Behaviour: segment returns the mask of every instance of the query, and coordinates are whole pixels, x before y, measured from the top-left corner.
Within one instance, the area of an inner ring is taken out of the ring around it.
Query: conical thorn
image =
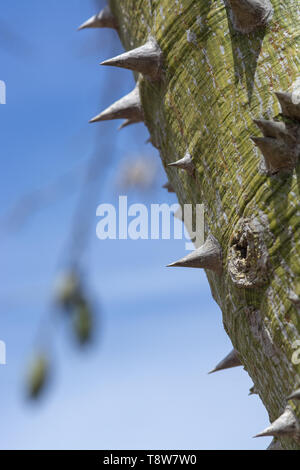
[[[139,122],[144,120],[144,116],[143,114],[139,91],[138,83],[133,91],[119,100],[92,119],[91,118],[90,123],[98,122],[102,121],[118,119],[126,119],[132,121]]]
[[[211,270],[215,272],[220,275],[222,271],[222,253],[221,248],[217,240],[210,234],[205,243],[194,251],[185,257],[167,266],[168,267],[181,267],[202,268]]]
[[[162,69],[162,52],[154,38],[149,38],[149,40],[142,46],[105,61],[101,63],[101,65],[114,66],[128,69],[142,74],[152,80],[157,80],[161,77]]]
[[[103,10],[101,10],[98,14],[93,16],[90,18],[79,27],[78,30],[81,30],[89,28],[108,28],[117,29],[117,22],[110,9],[107,5]]]
[[[255,386],[254,386],[250,388],[248,396],[252,396],[253,395],[258,394],[258,393]]]
[[[245,34],[249,33],[260,27],[266,26],[272,18],[273,14],[273,9],[270,0],[227,0],[228,5],[231,9],[231,15],[234,28],[238,31]]]
[[[168,166],[174,167],[185,170],[186,171],[191,175],[193,175],[195,170],[195,167],[193,163],[191,155],[187,152],[185,156],[181,159],[175,162],[169,163]]]
[[[131,119],[127,119],[119,126],[118,130],[121,130],[128,126],[141,122],[143,121],[139,120],[141,121]]]
[[[284,123],[282,122],[275,121],[271,120],[259,119],[254,119],[253,121],[261,130],[265,137],[279,138],[287,133],[286,127]]]
[[[270,436],[279,437],[298,437],[299,435],[300,429],[298,421],[291,407],[287,406],[283,414],[267,428],[263,431],[255,436],[255,438],[260,437]]]
[[[209,374],[228,369],[237,367],[242,365],[237,352],[234,348],[221,362],[219,362],[215,368],[209,372]]]
[[[300,120],[300,101],[299,94],[295,93],[277,92],[275,93],[279,102],[281,106],[282,112],[282,114],[292,119],[299,120]]]
[[[273,138],[267,137],[259,138],[261,137],[250,137],[254,143],[261,151],[264,157],[266,168],[272,175],[281,171],[290,171],[295,168],[296,162],[296,158],[295,153],[293,149],[283,142]]]
[[[175,193],[175,192],[172,185],[170,185],[172,184],[168,182],[166,183],[162,186],[162,188],[167,189],[168,192],[171,193]]]
[[[286,398],[288,399],[286,400],[300,400],[300,388],[299,388]]]

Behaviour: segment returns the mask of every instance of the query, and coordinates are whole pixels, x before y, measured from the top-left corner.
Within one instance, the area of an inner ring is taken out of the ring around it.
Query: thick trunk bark
[[[140,91],[145,123],[149,129],[153,143],[158,148],[169,179],[178,196],[180,203],[205,203],[206,236],[212,234],[222,247],[223,273],[206,270],[213,296],[223,312],[223,323],[270,416],[271,423],[280,416],[288,403],[300,419],[299,401],[287,401],[286,397],[300,385],[300,366],[296,357],[300,342],[300,316],[295,295],[300,295],[300,213],[299,208],[300,168],[297,162],[299,151],[300,105],[293,104],[282,114],[276,91],[290,92],[300,90],[299,73],[299,0],[272,0],[273,14],[268,10],[270,2],[263,0],[247,1],[240,0],[110,0],[110,7],[118,23],[120,37],[127,51],[145,43],[150,35],[155,38],[163,53],[163,74],[159,80],[141,79]],[[189,151],[196,169],[194,174],[166,165],[183,157]],[[251,141],[251,136],[261,137],[262,133],[253,119],[285,121],[286,127],[270,127],[269,123],[259,123],[267,139]],[[297,431],[280,440],[284,449],[300,449]],[[241,5],[244,14],[248,3],[265,7],[258,17],[254,10],[240,18],[238,9]],[[248,25],[251,33],[239,32]],[[297,92],[291,97],[297,102]]]

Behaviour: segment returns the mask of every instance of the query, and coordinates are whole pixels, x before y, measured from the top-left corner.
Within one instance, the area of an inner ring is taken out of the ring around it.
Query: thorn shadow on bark
[[[250,104],[252,98],[254,82],[258,59],[262,49],[263,41],[268,27],[261,28],[253,33],[243,34],[236,31],[233,26],[228,8],[226,8],[232,47],[232,52],[234,64],[235,79],[236,83],[244,81],[247,88],[248,99]]]

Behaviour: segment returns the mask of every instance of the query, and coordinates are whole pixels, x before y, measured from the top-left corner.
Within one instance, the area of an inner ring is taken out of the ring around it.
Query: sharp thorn
[[[228,0],[229,7],[231,8],[232,18],[233,25],[236,30],[242,33],[247,34],[251,32],[260,27],[263,27],[267,25],[271,19],[273,15],[273,10],[271,2],[268,0]]]
[[[299,120],[300,120],[300,102],[299,98],[297,99],[296,93],[275,92],[276,95],[279,102],[281,106],[282,112],[282,114],[292,119]]]
[[[210,234],[205,243],[200,247],[185,257],[167,266],[168,267],[181,267],[202,268],[211,270],[215,272],[220,275],[222,271],[222,253],[221,248],[219,244],[215,238]]]
[[[253,121],[260,129],[265,137],[274,138],[279,140],[283,142],[292,148],[296,149],[297,139],[297,134],[298,130],[294,126],[289,124],[287,125],[283,122],[275,121],[271,120],[259,119],[258,120],[254,119]]]
[[[278,138],[287,133],[286,127],[284,123],[271,120],[259,119],[254,119],[253,121],[261,130],[265,137],[267,137]]]
[[[191,175],[194,173],[195,169],[195,167],[193,163],[191,155],[187,152],[185,156],[181,159],[175,162],[169,163],[168,166],[174,167],[185,170],[186,171]]]
[[[126,127],[140,122],[142,121],[139,121],[131,119],[127,119],[119,126],[118,130],[121,130]]]
[[[132,121],[138,122],[143,121],[144,118],[142,108],[139,92],[139,88],[138,83],[133,91],[119,100],[89,121],[91,123],[116,119],[126,119]]]
[[[288,399],[286,400],[300,400],[300,388],[299,388],[286,398]]]
[[[89,28],[110,28],[117,29],[117,23],[115,18],[112,14],[110,9],[107,5],[103,10],[101,10],[98,14],[93,16],[90,18],[80,26],[79,26],[78,30],[81,30]]]
[[[142,46],[105,61],[101,63],[101,65],[114,66],[128,69],[140,73],[153,80],[157,80],[160,78],[162,71],[162,53],[155,39],[151,38]]]
[[[300,430],[298,421],[291,407],[287,406],[283,414],[266,429],[260,433],[254,436],[255,438],[268,436],[281,437],[297,436]]]
[[[222,361],[218,363],[216,367],[207,374],[209,374],[228,369],[237,367],[242,365],[237,352],[234,348]]]
[[[257,391],[255,387],[255,386],[254,386],[250,388],[248,396],[251,396],[259,393]]]
[[[175,192],[171,184],[171,183],[168,182],[166,183],[161,187],[168,190],[167,191],[171,193],[175,193]]]
[[[283,142],[273,138],[267,137],[250,137],[254,143],[261,151],[264,157],[266,168],[271,174],[277,173],[280,171],[289,171],[295,168],[296,160],[295,151],[294,153],[293,149]]]

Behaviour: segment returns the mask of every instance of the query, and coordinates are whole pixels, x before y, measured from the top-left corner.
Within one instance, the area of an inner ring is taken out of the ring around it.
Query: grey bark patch
[[[269,255],[265,239],[266,229],[257,218],[244,218],[239,221],[236,229],[231,238],[228,259],[228,271],[234,284],[242,288],[250,288],[265,285],[268,281],[269,276],[268,269],[268,261]]]
[[[264,322],[262,318],[259,310],[249,307],[245,309],[245,313],[247,317],[251,332],[256,341],[261,345],[263,350],[263,354],[270,359],[277,365],[279,361],[280,352],[275,344],[268,328]]]
[[[267,446],[267,450],[283,450],[283,449],[279,440],[277,439],[273,439],[273,440],[269,446],[268,448]]]
[[[279,440],[275,438],[271,441],[271,443],[266,450],[270,451],[283,450],[283,449]]]

